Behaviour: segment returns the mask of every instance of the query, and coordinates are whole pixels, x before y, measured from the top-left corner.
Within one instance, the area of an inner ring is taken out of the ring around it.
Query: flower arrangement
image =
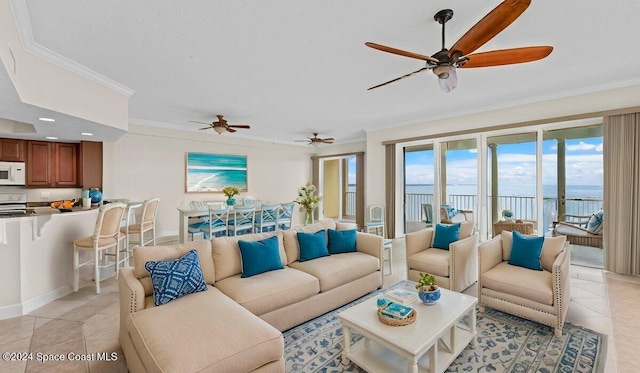
[[[505,220],[507,219],[511,219],[513,218],[513,214],[511,210],[507,209],[505,209],[502,211],[502,215]]]
[[[316,188],[312,183],[307,183],[306,185],[299,188],[298,191],[298,196],[294,202],[300,204],[305,210],[305,224],[311,224],[313,219],[312,216],[313,210],[317,207],[319,202],[321,201],[321,197],[315,195]]]
[[[226,187],[222,190],[225,196],[230,199],[231,198],[235,197],[234,196],[239,194],[240,192],[239,188],[235,186],[228,186],[230,187]]]

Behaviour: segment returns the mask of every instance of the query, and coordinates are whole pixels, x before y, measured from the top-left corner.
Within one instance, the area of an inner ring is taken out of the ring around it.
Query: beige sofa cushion
[[[363,277],[375,272],[379,269],[379,262],[378,258],[359,252],[352,252],[348,253],[336,254],[302,262],[292,262],[289,267],[308,273],[318,279],[320,284],[320,292],[325,292],[334,288]]]
[[[541,265],[544,270],[551,272],[555,259],[562,250],[566,241],[566,236],[559,236],[557,237],[545,237],[541,254]],[[513,237],[513,232],[507,231],[502,231],[501,236],[503,252],[503,260],[508,261],[510,257]]]
[[[249,241],[257,241],[271,237],[275,235],[278,237],[279,250],[281,261],[283,266],[287,264],[287,259],[283,244],[283,240],[282,231],[274,232],[249,234],[239,236],[223,237],[217,237],[210,240],[213,253],[213,260],[215,267],[216,282],[226,278],[240,274],[242,271],[242,262],[238,240]]]
[[[145,267],[145,263],[149,261],[170,260],[178,259],[191,250],[196,250],[204,277],[206,283],[212,285],[214,284],[216,276],[212,258],[211,243],[205,240],[200,240],[177,245],[153,246],[138,246],[133,249],[134,267],[135,276],[141,281],[145,290],[145,295],[151,295],[153,291],[150,274]]]
[[[433,248],[424,250],[410,256],[407,259],[408,268],[421,272],[428,273],[444,277],[449,277],[449,260],[450,254],[448,250]]]
[[[228,372],[251,371],[269,362],[281,359],[283,355],[283,338],[280,332],[264,321],[252,314],[216,289],[211,287],[206,291],[187,295],[162,306],[150,308],[131,314],[127,322],[127,329],[134,347],[148,371],[177,372],[198,372],[203,371]]]
[[[323,230],[332,229],[336,230],[336,223],[332,220],[322,220],[322,221],[306,226],[293,230],[284,231],[283,236],[283,241],[288,261],[287,265],[293,262],[298,261],[299,257],[299,245],[297,239],[297,232],[309,232],[314,233]],[[326,237],[326,242],[328,242],[328,237]]]
[[[482,287],[494,290],[503,293],[509,294],[523,298],[532,300],[542,304],[553,305],[552,274],[546,270],[538,271],[508,264],[508,262],[504,261],[481,275]]]
[[[286,267],[284,269],[271,271],[241,279],[240,275],[232,276],[216,282],[216,287],[225,294],[256,315],[261,315],[287,306],[306,299],[319,293],[319,283],[317,279],[306,273]]]

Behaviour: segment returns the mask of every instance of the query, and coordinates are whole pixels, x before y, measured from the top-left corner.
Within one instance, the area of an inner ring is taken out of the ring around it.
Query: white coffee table
[[[435,305],[427,306],[418,300],[409,304],[417,310],[416,322],[406,326],[389,326],[379,321],[377,315],[377,296],[365,301],[338,314],[343,324],[344,344],[343,359],[345,363],[352,361],[368,372],[397,372],[402,370],[402,366],[408,366],[408,372],[443,372],[470,342],[475,345],[476,327],[476,298],[441,288],[441,298]],[[359,333],[365,337],[351,346],[351,331]],[[469,315],[469,327],[460,324],[459,322],[465,315]]]

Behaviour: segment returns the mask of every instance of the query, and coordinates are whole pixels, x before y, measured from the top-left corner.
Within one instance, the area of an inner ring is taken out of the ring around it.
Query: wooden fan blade
[[[198,130],[204,130],[214,128],[210,126],[208,127],[201,128]]]
[[[431,61],[437,63],[440,61],[430,56],[424,55],[406,51],[395,48],[382,45],[370,42],[366,42],[365,45],[372,48],[382,51],[399,55],[412,58],[418,59],[426,61]]]
[[[232,128],[227,127],[226,130],[231,133],[237,132],[238,131]]]
[[[469,58],[460,68],[467,68],[486,67],[529,62],[542,59],[548,56],[554,48],[550,46],[534,46],[532,47],[527,47],[499,50],[491,51],[467,55],[462,58]]]
[[[325,138],[320,140],[324,141],[333,141],[336,139],[332,138]]]
[[[509,25],[523,13],[530,4],[531,0],[505,0],[478,22],[459,39],[449,50],[449,56],[453,56],[456,52],[460,56],[467,55],[473,52],[488,41],[494,37]]]
[[[430,68],[425,67],[423,68],[422,68],[413,72],[406,74],[402,76],[383,83],[369,88],[367,89],[370,90],[386,85],[391,83],[408,77],[414,74],[421,72],[421,71],[429,69]]]
[[[250,126],[248,125],[228,125],[228,127],[233,128],[237,128],[250,129]]]
[[[335,141],[333,140],[324,139],[320,141],[323,143],[330,144],[331,144]]]
[[[195,121],[188,121],[194,123],[205,124],[210,125],[210,123]]]

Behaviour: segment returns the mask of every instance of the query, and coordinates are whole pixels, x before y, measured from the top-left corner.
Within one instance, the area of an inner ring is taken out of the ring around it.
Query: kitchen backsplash
[[[0,186],[0,193],[27,193],[27,202],[49,202],[61,200],[68,200],[77,198],[81,198],[82,188],[45,188],[39,189],[27,188],[20,186]]]

